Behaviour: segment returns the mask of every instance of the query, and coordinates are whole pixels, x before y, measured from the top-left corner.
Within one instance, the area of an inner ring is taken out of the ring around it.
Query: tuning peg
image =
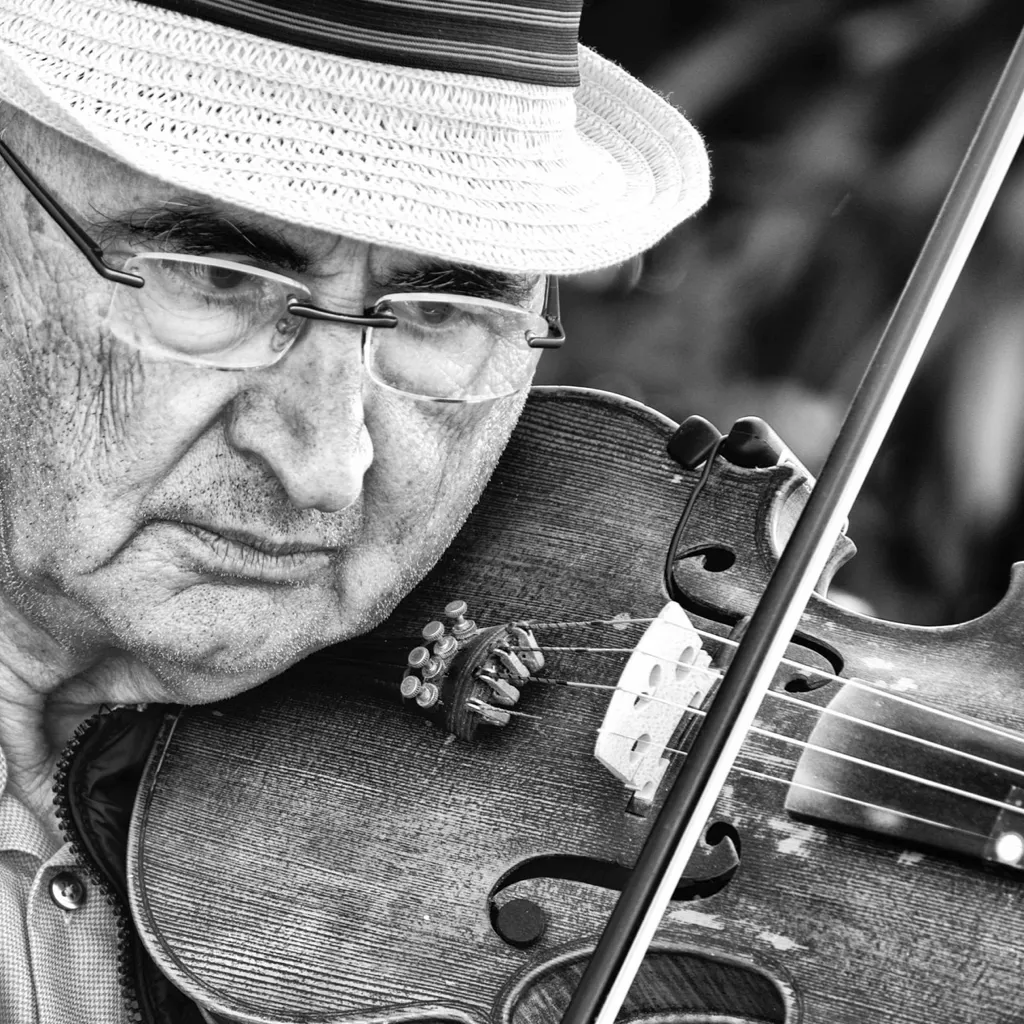
[[[692,415],[681,423],[667,445],[668,454],[684,469],[691,470],[705,462],[723,436],[709,421],[700,416]]]
[[[431,707],[438,702],[440,695],[439,688],[434,684],[429,682],[425,682],[415,698],[417,705],[422,708],[426,709]]]
[[[466,602],[461,600],[455,600],[446,605],[445,614],[452,620],[451,630],[456,639],[461,640],[476,632],[477,628],[475,621],[466,618],[468,608]]]

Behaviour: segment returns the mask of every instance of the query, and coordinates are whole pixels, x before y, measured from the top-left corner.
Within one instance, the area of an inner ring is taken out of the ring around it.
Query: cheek
[[[141,381],[139,367],[98,340],[89,346],[89,332],[81,317],[58,315],[32,318],[5,325],[0,335],[0,399],[6,412],[0,431],[3,511],[8,540],[23,549],[22,556],[39,555],[52,543],[71,529],[78,507],[98,498],[114,475],[113,456],[127,432],[135,389]]]
[[[101,283],[97,291],[65,284],[58,294],[19,294],[20,301],[7,306],[0,328],[0,399],[6,414],[0,421],[0,497],[6,558],[23,570],[63,576],[91,568],[118,549],[136,528],[143,503],[217,414],[226,397],[210,384],[220,385],[219,378],[208,378],[204,390],[195,379],[197,371],[174,364],[144,363],[134,350],[111,341],[102,330],[103,309],[110,296]],[[52,315],[40,316],[39,309],[55,311]]]
[[[30,250],[28,260],[13,262],[4,267],[4,312],[0,340],[0,376],[5,398],[19,411],[19,421],[11,425],[7,435],[25,429],[24,418],[32,418],[33,435],[54,442],[47,447],[59,449],[71,440],[84,455],[111,449],[124,431],[136,388],[142,384],[142,365],[134,352],[112,344],[101,329],[112,287],[76,263],[74,269],[47,247],[46,251]]]
[[[366,486],[368,516],[390,524],[392,533],[386,540],[398,557],[408,558],[411,551],[422,557],[415,558],[419,572],[440,556],[476,502],[505,445],[525,400],[525,393],[489,403],[462,406],[433,405],[389,395],[387,403],[367,419],[376,454]]]

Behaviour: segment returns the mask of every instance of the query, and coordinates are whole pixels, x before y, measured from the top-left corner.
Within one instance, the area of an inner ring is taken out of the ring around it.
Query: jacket
[[[146,952],[130,915],[127,880],[127,844],[133,804],[147,759],[168,707],[160,705],[119,707],[99,713],[80,725],[64,750],[55,777],[54,794],[61,827],[83,869],[113,905],[118,923],[119,976],[130,1020],[139,1024],[205,1024],[196,1004],[168,981]]]

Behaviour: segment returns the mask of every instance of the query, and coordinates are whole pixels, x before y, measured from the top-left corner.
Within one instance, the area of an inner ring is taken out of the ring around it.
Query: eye
[[[250,279],[251,275],[236,269],[211,265],[207,267],[206,271],[208,282],[217,290],[229,290],[237,287],[244,281]]]
[[[418,305],[419,318],[426,324],[432,326],[440,326],[450,321],[456,313],[456,307],[449,303],[423,303]]]

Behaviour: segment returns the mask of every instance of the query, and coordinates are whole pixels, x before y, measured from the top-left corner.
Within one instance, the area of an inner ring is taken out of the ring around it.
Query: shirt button
[[[76,875],[67,871],[62,871],[55,875],[50,881],[50,897],[59,908],[70,911],[80,908],[86,900],[86,888]]]

